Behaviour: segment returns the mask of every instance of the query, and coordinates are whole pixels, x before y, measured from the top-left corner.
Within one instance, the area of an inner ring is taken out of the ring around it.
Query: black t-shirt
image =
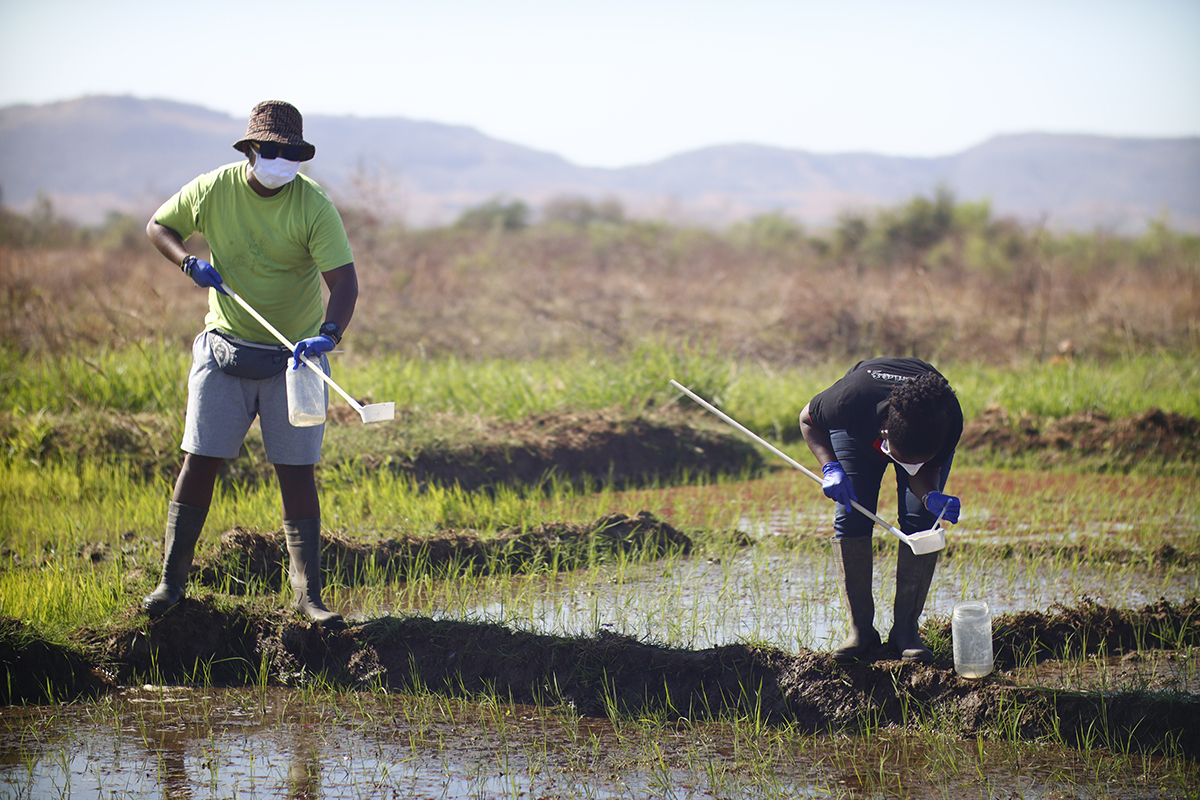
[[[862,448],[872,449],[879,438],[883,422],[888,410],[888,397],[897,384],[937,370],[930,365],[916,358],[883,357],[861,361],[848,371],[846,375],[830,387],[813,397],[809,404],[809,411],[813,424],[825,430],[846,430]],[[950,423],[945,441],[939,451],[928,463],[930,467],[940,467],[951,457],[962,434],[963,418],[961,408],[956,397],[950,410]]]

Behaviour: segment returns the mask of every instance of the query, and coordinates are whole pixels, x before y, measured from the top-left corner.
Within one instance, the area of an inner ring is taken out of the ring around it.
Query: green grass
[[[146,555],[134,545],[122,545],[126,539],[158,543],[171,488],[164,480],[143,481],[122,465],[90,463],[38,465],[20,461],[0,462],[0,542],[26,563],[40,558],[75,557],[85,545],[103,543],[119,549],[126,546],[133,557]],[[612,491],[577,489],[560,480],[529,488],[498,487],[486,493],[436,485],[419,486],[410,478],[383,471],[365,471],[353,465],[340,465],[320,473],[324,527],[370,539],[399,533],[425,535],[445,529],[472,529],[485,532],[555,520],[596,518],[605,508]],[[218,485],[206,527],[209,531],[224,531],[236,525],[274,531],[280,524],[278,488],[272,480],[251,484]]]
[[[680,351],[661,345],[644,345],[604,360],[582,357],[526,361],[495,360],[473,361],[452,357],[425,361],[397,356],[335,363],[335,379],[353,395],[376,401],[393,400],[399,409],[481,415],[510,420],[564,409],[589,410],[619,407],[636,409],[673,400],[676,394],[667,384],[672,377],[720,405],[749,427],[764,433],[795,426],[795,417],[806,401],[842,375],[852,364],[839,362],[784,369],[744,363],[699,349]],[[958,393],[968,419],[994,404],[1015,412],[1057,417],[1091,408],[1118,417],[1154,408],[1200,418],[1200,359],[1149,353],[1109,362],[1025,363],[1006,368],[971,364],[939,364]],[[170,413],[185,405],[188,353],[160,343],[127,349],[41,359],[6,352],[0,378],[5,411],[31,417],[39,412],[64,413],[88,408],[141,413]]]
[[[698,349],[681,351],[662,346],[642,346],[603,360],[582,357],[531,361],[391,358],[360,360],[351,356],[335,367],[335,379],[354,395],[369,402],[395,401],[399,420],[387,425],[334,427],[326,434],[326,463],[350,461],[363,452],[409,456],[427,450],[471,450],[485,430],[491,436],[501,435],[494,422],[523,420],[550,413],[609,411],[629,416],[669,404],[693,405],[670,388],[668,380],[677,379],[767,439],[792,445],[799,441],[798,414],[806,401],[843,375],[849,364],[829,363],[782,370],[759,364],[745,365]],[[172,476],[176,468],[186,395],[187,353],[161,344],[48,359],[22,358],[10,352],[0,368],[4,399],[0,411],[0,459],[41,463],[61,457],[71,461],[123,461],[147,475]],[[1091,408],[1117,419],[1153,408],[1200,418],[1200,359],[1148,354],[1107,363],[1024,364],[1005,369],[969,364],[940,366],[956,388],[968,421],[995,404],[1007,410],[1014,421],[1029,413],[1047,420]],[[230,464],[240,475],[271,473],[254,448],[249,458]],[[1005,455],[1002,465],[1039,467],[1043,453]],[[1187,465],[1150,465],[1147,469],[1175,475]],[[988,457],[971,454],[972,464],[986,466]],[[341,398],[333,396],[332,406],[345,406]]]
[[[87,408],[139,412],[162,412],[180,408],[186,399],[186,385],[190,352],[159,341],[154,341],[118,350],[104,348],[94,351],[84,348],[56,357],[21,356],[10,350],[0,351],[4,364],[0,369],[0,392],[4,397],[3,411],[11,411],[63,413]]]
[[[318,470],[325,528],[366,540],[398,534],[426,535],[448,529],[475,529],[484,533],[549,521],[587,522],[609,512],[647,508],[683,530],[708,532],[713,549],[725,541],[743,518],[759,518],[778,508],[811,508],[816,490],[804,478],[742,486],[652,488],[618,493],[610,486],[573,487],[549,478],[544,486],[499,489],[486,493],[434,486],[419,487],[386,469],[371,468],[354,458],[365,437],[381,437],[398,450],[418,448],[442,438],[466,447],[479,430],[478,419],[517,420],[558,410],[622,409],[628,413],[679,400],[667,384],[674,377],[723,407],[753,430],[787,444],[802,462],[808,454],[794,437],[796,411],[813,394],[844,374],[847,364],[774,371],[762,365],[746,365],[699,351],[643,346],[605,361],[352,360],[335,374],[351,391],[372,400],[396,400],[401,418],[390,426],[334,426],[327,438],[327,461]],[[46,601],[21,600],[21,610],[62,629],[74,615],[94,620],[110,613],[114,594],[135,599],[157,573],[170,480],[179,457],[177,445],[186,388],[186,353],[160,345],[43,360],[21,359],[13,352],[0,373],[5,407],[0,409],[0,546],[5,570],[7,608],[16,608],[14,597],[36,597],[41,576],[79,571],[84,609],[65,608],[50,588]],[[1102,365],[1093,363],[1018,366],[1008,370],[968,365],[942,367],[957,388],[968,418],[995,402],[1015,412],[1056,416],[1093,406],[1115,417],[1153,407],[1200,417],[1200,366],[1194,361],[1150,354]],[[1122,534],[1148,553],[1161,540],[1187,546],[1196,519],[1187,504],[1190,483],[1156,483],[1151,475],[1100,486],[1085,479],[1079,498],[1064,484],[1054,491],[1024,484],[1008,487],[963,487],[971,502],[988,497],[988,526],[1019,518],[1046,536],[1077,535],[1076,519],[1098,517],[1125,520],[1132,526]],[[200,550],[202,556],[217,548],[217,534],[236,525],[274,531],[280,525],[278,489],[268,470],[266,479],[219,483]],[[125,572],[144,575],[143,584],[121,586],[119,571],[94,571],[80,554],[97,545]],[[106,433],[95,417],[107,409],[133,421]],[[1157,511],[1165,503],[1174,509],[1166,520]],[[112,455],[133,439],[142,443]],[[811,523],[816,529],[828,521],[823,516]],[[162,467],[146,470],[147,459]]]
[[[1080,362],[1030,364],[1010,371],[969,365],[948,368],[945,373],[956,389],[968,418],[972,418],[989,406],[997,405],[1015,414],[1026,413],[1055,418],[1091,409],[1102,411],[1114,417],[1136,414],[1155,408],[1192,417],[1200,417],[1200,358],[1186,358],[1172,355],[1149,353],[1106,363]]]
[[[73,633],[82,627],[101,625],[111,620],[130,605],[123,587],[119,571],[111,566],[84,568],[71,564],[61,564],[37,570],[0,570],[0,615],[21,619],[52,641],[68,643]]]

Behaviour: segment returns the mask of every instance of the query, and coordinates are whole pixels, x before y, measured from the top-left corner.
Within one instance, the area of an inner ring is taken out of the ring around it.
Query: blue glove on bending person
[[[332,337],[324,334],[303,339],[297,343],[293,355],[295,361],[293,369],[299,369],[302,365],[302,357],[307,357],[311,359],[317,359],[321,355],[334,349],[335,343]]]
[[[191,277],[196,285],[203,288],[215,288],[223,294],[227,294],[224,287],[222,278],[213,265],[208,262],[190,255],[181,262],[181,269],[187,276]]]
[[[923,502],[926,508],[932,513],[951,523],[958,523],[961,507],[960,498],[944,494],[938,491],[932,491],[925,495]]]
[[[829,498],[843,505],[848,515],[853,509],[851,502],[857,500],[851,481],[838,461],[825,463],[822,467],[822,471],[825,477],[822,483],[823,492]]]

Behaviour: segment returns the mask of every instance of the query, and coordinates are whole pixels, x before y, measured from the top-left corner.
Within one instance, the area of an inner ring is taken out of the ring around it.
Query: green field
[[[602,691],[577,707],[550,690],[431,682],[427,668],[369,686],[288,662],[284,644],[173,665],[168,652],[120,661],[121,642],[151,641],[175,622],[150,623],[135,607],[157,581],[165,507],[179,462],[189,343],[202,324],[204,297],[115,220],[93,232],[4,215],[0,225],[0,280],[8,306],[0,341],[0,652],[11,687],[19,660],[36,647],[105,668],[164,708],[167,684],[201,714],[179,749],[184,778],[217,797],[248,786],[197,779],[204,752],[235,751],[253,766],[256,750],[223,715],[231,709],[254,718],[258,740],[279,742],[306,728],[324,741],[304,763],[334,780],[329,755],[374,763],[385,779],[354,771],[340,785],[351,796],[372,796],[409,763],[414,781],[463,780],[467,796],[773,796],[901,796],[892,774],[958,796],[1196,797],[1195,745],[1185,738],[1142,741],[1126,728],[1040,728],[1027,718],[1049,696],[1066,726],[1065,691],[1091,702],[1114,689],[1172,713],[1196,699],[1195,639],[1187,622],[1165,631],[1142,606],[1159,599],[1191,609],[1200,554],[1200,242],[1157,226],[1138,240],[1025,231],[969,204],[938,209],[939,197],[820,233],[768,216],[721,231],[606,219],[586,226],[551,221],[512,231],[465,216],[462,226],[407,232],[346,209],[364,291],[333,377],[363,402],[395,401],[397,421],[368,427],[335,395],[318,477],[330,548],[417,542],[401,573],[388,563],[328,571],[326,599],[352,616],[362,659],[407,625],[447,639],[463,624],[477,641],[506,631],[521,644],[601,652],[610,635],[630,637],[665,658],[699,658],[712,642],[781,660],[816,657],[842,620],[826,562],[829,504],[808,480],[750,447],[705,472],[702,458],[680,464],[673,450],[633,471],[570,467],[583,456],[627,451],[646,433],[742,440],[668,387],[675,378],[804,463],[810,463],[796,424],[800,407],[862,357],[914,353],[935,363],[956,389],[975,440],[957,454],[952,488],[965,502],[925,624],[940,660],[929,674],[948,675],[947,603],[982,586],[1006,600],[1007,620],[1100,596],[1113,615],[1129,613],[1134,639],[1088,640],[1043,653],[1012,630],[1012,657],[989,687],[1036,687],[965,738],[959,713],[920,699],[883,665],[870,674],[895,702],[820,732],[754,706],[755,689],[700,718],[656,694],[641,706]],[[269,536],[279,529],[279,495],[254,429],[241,456],[223,469],[189,592],[201,616],[274,633],[298,628],[276,574],[248,581],[220,537],[237,528]],[[610,547],[598,536],[523,556],[433,559],[418,544],[460,541],[464,553],[512,535],[645,511],[691,538],[689,552]],[[1,746],[26,766],[0,769],[0,787],[88,771],[34,747],[14,707]],[[130,724],[153,728],[158,718],[107,693],[84,705],[90,746],[114,748]],[[506,783],[470,770],[481,737],[515,765]],[[894,544],[881,534],[877,559],[885,599]],[[410,760],[380,742],[404,719]],[[113,774],[136,775],[141,756],[110,759]],[[44,700],[70,700],[72,683],[46,682]],[[439,464],[475,480],[466,486],[437,480]],[[528,455],[547,454],[543,472],[516,471]],[[1013,758],[1033,764],[1025,781],[1008,767]],[[595,449],[596,430],[626,449]],[[296,713],[319,702],[328,714]],[[225,579],[200,583],[202,568]]]

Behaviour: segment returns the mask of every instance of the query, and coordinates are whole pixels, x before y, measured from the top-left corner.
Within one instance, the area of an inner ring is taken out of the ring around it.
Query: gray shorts
[[[237,457],[244,439],[255,418],[259,419],[267,461],[272,464],[306,465],[319,463],[325,426],[295,427],[289,422],[285,371],[271,378],[258,380],[240,378],[226,374],[216,363],[208,343],[209,333],[203,332],[194,340],[188,386],[188,398],[185,427],[181,449],[192,454],[228,459]],[[322,354],[320,361],[322,369],[329,375],[328,359]]]

